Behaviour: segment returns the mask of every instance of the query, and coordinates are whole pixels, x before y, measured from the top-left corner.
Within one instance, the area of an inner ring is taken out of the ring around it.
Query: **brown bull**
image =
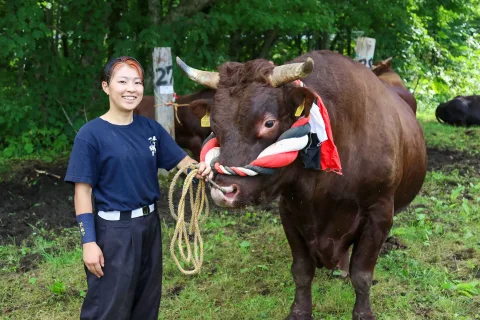
[[[291,270],[296,287],[295,296],[288,319],[310,319],[312,312],[311,286],[316,267],[334,268],[353,245],[350,267],[350,276],[357,297],[352,314],[352,319],[375,319],[370,303],[370,290],[374,269],[382,246],[392,225],[394,214],[409,204],[419,192],[426,174],[426,149],[421,127],[407,105],[383,85],[370,70],[346,57],[327,51],[316,51],[299,57],[287,65],[275,67],[265,60],[255,60],[244,63],[224,63],[216,74],[190,68],[177,59],[183,70],[194,80],[217,90],[212,103],[196,104],[196,110],[211,111],[211,126],[220,144],[221,152],[216,161],[222,165],[233,167],[249,164],[296,121],[295,110],[305,100],[304,117],[309,114],[315,90],[322,98],[329,113],[334,140],[338,150],[343,168],[343,175],[304,168],[300,159],[270,175],[243,177],[216,174],[214,180],[224,188],[225,194],[212,188],[212,197],[218,205],[233,207],[269,202],[280,195],[280,216],[294,258]],[[304,77],[305,88],[299,87],[291,81]],[[314,67],[308,57],[314,60]]]
[[[190,150],[194,159],[199,160],[199,157],[202,144],[205,139],[210,133],[212,129],[202,127],[198,118],[193,114],[188,106],[178,106],[174,124],[175,134],[175,140],[180,147]],[[134,110],[135,114],[141,115],[155,120],[155,100],[154,96],[144,96],[138,107]],[[215,91],[210,89],[206,89],[199,92],[183,96],[178,96],[176,103],[183,105],[189,104],[195,100],[212,99]]]
[[[411,92],[407,89],[399,75],[391,68],[392,57],[382,61],[376,62],[373,66],[372,70],[382,82],[384,82],[391,91],[394,92],[407,103],[415,114],[417,109],[417,103],[415,98]]]

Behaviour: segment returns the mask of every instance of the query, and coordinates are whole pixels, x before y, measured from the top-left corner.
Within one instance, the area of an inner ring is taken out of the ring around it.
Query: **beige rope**
[[[170,102],[166,103],[160,102],[162,103],[156,104],[155,103],[154,108],[156,108],[160,106],[173,106],[175,111],[175,115],[176,119],[180,125],[183,125],[178,117],[178,112],[177,108],[179,107],[188,106],[191,104],[181,104]]]
[[[170,213],[177,222],[170,246],[171,255],[180,271],[186,275],[199,274],[203,261],[203,241],[200,232],[199,225],[204,222],[209,212],[209,204],[205,189],[205,180],[199,180],[198,186],[196,192],[195,199],[192,183],[198,170],[198,164],[183,167],[175,175],[171,183],[168,196],[169,200]],[[193,169],[188,174],[184,181],[181,198],[178,207],[178,215],[176,215],[173,203],[173,193],[178,179],[182,172],[186,174],[188,169]],[[190,195],[190,203],[192,214],[190,223],[185,222],[185,205],[187,193]],[[185,270],[177,257],[175,247],[177,247],[184,265],[193,264],[193,270]],[[191,246],[189,236],[193,236],[193,252]],[[204,214],[202,216],[203,207],[205,206]],[[184,253],[186,248],[187,254]]]

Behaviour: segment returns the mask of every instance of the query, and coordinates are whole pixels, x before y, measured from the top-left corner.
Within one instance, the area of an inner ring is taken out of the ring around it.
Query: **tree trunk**
[[[54,32],[53,13],[53,9],[51,8],[49,9],[45,8],[45,24]],[[46,37],[47,41],[48,50],[53,53],[53,41],[51,38],[47,38]]]
[[[63,34],[61,39],[62,41],[63,54],[64,58],[68,58],[69,57],[68,44],[68,39],[67,34]]]
[[[260,54],[257,56],[260,58],[267,58],[271,48],[275,41],[277,37],[278,31],[277,29],[273,29],[275,30],[271,30],[265,34],[264,39],[263,45],[261,49]]]
[[[325,32],[321,32],[317,39],[315,46],[315,49],[318,50],[325,50],[329,48],[330,43],[330,35],[329,33],[324,31]]]
[[[313,43],[312,38],[313,38],[312,33],[311,31],[308,31],[306,35],[307,37],[307,52],[311,51],[313,48],[312,41]]]
[[[296,37],[296,43],[298,50],[298,56],[302,55],[303,54],[302,41],[302,36],[301,34]]]
[[[239,59],[241,47],[241,32],[239,31],[234,31],[234,32],[230,34],[230,41],[229,56],[231,61],[238,61]]]
[[[61,13],[60,6],[58,3],[57,6],[55,23],[53,26],[53,18],[52,21],[52,30],[56,31],[55,32],[55,36],[53,46],[53,54],[58,57],[59,53],[59,47],[60,33],[59,29],[60,23]],[[52,6],[53,8],[53,3]]]
[[[198,12],[204,10],[208,6],[214,3],[216,0],[192,0],[180,5],[175,8],[170,8],[167,16],[165,20],[168,23],[173,21],[179,17],[184,16],[188,17]]]
[[[159,4],[158,0],[148,0],[148,7],[150,12],[150,16],[153,24],[154,26],[158,26],[159,24]]]
[[[347,40],[346,38],[347,46],[347,53],[348,57],[351,57],[351,51],[352,47],[351,42],[352,44],[352,37],[351,30],[349,27],[347,30]]]
[[[330,51],[335,51],[336,45],[337,42],[339,37],[339,33],[337,32],[334,37],[331,43],[330,44]]]

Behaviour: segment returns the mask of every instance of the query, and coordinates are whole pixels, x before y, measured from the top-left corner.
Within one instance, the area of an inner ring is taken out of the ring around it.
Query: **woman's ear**
[[[106,81],[102,81],[102,88],[104,92],[108,95],[109,95],[109,87]]]

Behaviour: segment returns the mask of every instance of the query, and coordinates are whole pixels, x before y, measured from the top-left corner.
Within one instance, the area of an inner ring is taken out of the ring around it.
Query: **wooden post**
[[[376,40],[373,38],[362,37],[358,37],[356,40],[355,53],[355,58],[354,60],[358,61],[363,64],[370,69],[372,69],[375,46]]]
[[[155,118],[171,136],[175,139],[174,120],[174,110],[173,106],[169,106],[166,104],[172,101],[174,92],[173,87],[173,76],[171,51],[170,47],[163,47],[161,48],[154,48],[153,55],[153,83],[155,102]],[[163,169],[158,169],[158,176],[168,176],[168,172]]]
[[[154,48],[153,57],[153,63],[155,107],[155,118],[173,138],[175,138],[174,121],[174,108],[171,106],[167,106],[167,103],[172,102],[174,93],[173,86],[173,81],[172,60],[170,47],[163,47],[161,48]]]

